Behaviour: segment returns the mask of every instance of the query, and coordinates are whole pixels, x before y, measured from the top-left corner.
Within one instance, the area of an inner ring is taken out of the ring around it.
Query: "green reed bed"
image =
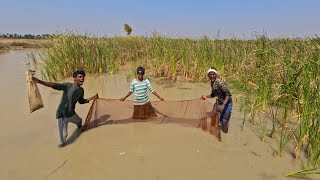
[[[262,140],[264,141],[267,135],[272,138],[279,138],[279,148],[277,153],[280,157],[284,150],[290,148],[288,144],[295,144],[294,154],[297,159],[302,154],[308,157],[309,161],[308,166],[319,167],[320,159],[320,118],[319,114],[320,100],[320,39],[317,37],[309,39],[270,39],[265,36],[260,36],[253,40],[240,40],[236,39],[212,40],[206,37],[198,39],[176,38],[170,38],[155,34],[149,37],[137,37],[133,36],[105,38],[99,38],[68,33],[51,39],[52,46],[46,49],[43,72],[45,78],[55,80],[70,76],[75,69],[83,68],[89,73],[112,73],[118,70],[121,65],[132,64],[145,66],[148,70],[148,76],[167,78],[174,80],[203,81],[207,79],[206,70],[212,66],[218,68],[221,77],[225,79],[235,88],[242,92],[241,109],[245,112],[244,123],[246,119],[253,123],[260,123]],[[267,130],[267,124],[272,124],[272,128]]]
[[[297,158],[301,153],[305,153],[309,159],[309,166],[319,167],[320,148],[319,139],[320,141],[319,110],[319,89],[320,80],[319,77],[320,67],[319,50],[320,46],[318,39],[302,40],[292,40],[288,39],[272,40],[263,37],[256,40],[256,45],[252,52],[256,55],[251,57],[250,68],[244,67],[250,75],[246,74],[243,78],[247,81],[240,80],[234,84],[243,83],[253,87],[246,89],[242,88],[245,96],[251,96],[251,101],[246,99],[245,107],[248,112],[252,117],[253,123],[255,115],[260,112],[267,112],[271,118],[272,128],[270,136],[273,137],[278,128],[280,138],[278,155],[281,155],[289,143],[295,143],[294,156]],[[254,97],[250,93],[255,95]]]

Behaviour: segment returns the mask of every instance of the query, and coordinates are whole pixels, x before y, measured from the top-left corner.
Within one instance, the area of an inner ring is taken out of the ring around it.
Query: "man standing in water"
[[[63,91],[63,94],[60,103],[56,112],[56,115],[59,133],[59,140],[58,147],[62,147],[65,145],[68,134],[67,129],[69,122],[76,124],[80,129],[82,126],[82,120],[75,112],[75,106],[78,101],[80,104],[84,104],[94,99],[98,98],[97,94],[87,99],[84,99],[84,91],[82,87],[85,77],[85,72],[82,70],[76,70],[73,74],[74,83],[55,83],[42,81],[34,77],[33,76],[33,81],[42,85],[53,88],[53,89]]]
[[[201,96],[201,99],[205,100],[207,98],[212,98],[217,97],[217,100],[213,108],[213,112],[212,116],[214,116],[216,112],[221,112],[220,117],[220,122],[222,126],[222,131],[225,133],[229,132],[228,131],[228,126],[232,111],[232,102],[231,93],[224,81],[218,78],[218,72],[216,68],[213,67],[208,70],[208,77],[209,77],[212,90],[210,95],[205,96]]]

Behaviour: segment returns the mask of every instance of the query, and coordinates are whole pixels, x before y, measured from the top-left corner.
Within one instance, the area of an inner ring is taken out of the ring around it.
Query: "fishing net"
[[[100,98],[93,101],[84,124],[83,131],[103,125],[110,124],[124,124],[142,122],[147,122],[159,124],[178,124],[184,126],[192,127],[201,129],[214,135],[221,141],[220,131],[218,126],[219,124],[219,115],[217,112],[213,117],[211,113],[213,105],[209,101],[200,99],[177,101],[157,101],[149,103],[143,106],[134,105],[132,101],[124,101]]]

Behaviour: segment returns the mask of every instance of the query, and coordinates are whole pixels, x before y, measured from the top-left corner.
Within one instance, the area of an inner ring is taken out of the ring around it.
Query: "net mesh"
[[[103,125],[110,124],[123,124],[139,122],[148,122],[160,124],[166,124],[170,123],[177,124],[184,126],[192,127],[201,129],[214,135],[221,141],[221,138],[219,126],[219,114],[215,113],[212,117],[212,105],[209,101],[205,100],[196,99],[192,100],[174,101],[157,101],[151,102],[149,107],[145,108],[140,108],[141,106],[134,105],[132,101],[123,101],[112,99],[99,98],[93,101],[84,124],[83,131],[96,127]],[[156,117],[147,117],[141,118],[135,116],[138,114],[149,114],[145,111],[150,111],[150,108],[152,108],[156,114]]]

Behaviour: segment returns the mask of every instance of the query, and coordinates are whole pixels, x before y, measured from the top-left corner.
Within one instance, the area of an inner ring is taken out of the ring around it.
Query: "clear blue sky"
[[[146,35],[156,31],[164,35],[198,37],[204,35],[215,38],[220,30],[220,37],[251,37],[255,32],[268,34],[270,36],[304,37],[316,34],[320,34],[320,0],[314,0],[212,0],[121,0],[13,0],[0,0],[0,33],[37,34],[63,32],[68,29],[82,33],[85,32],[100,35],[106,35],[110,36],[119,35],[124,35],[123,24],[128,23],[133,29],[133,34],[138,35]]]

